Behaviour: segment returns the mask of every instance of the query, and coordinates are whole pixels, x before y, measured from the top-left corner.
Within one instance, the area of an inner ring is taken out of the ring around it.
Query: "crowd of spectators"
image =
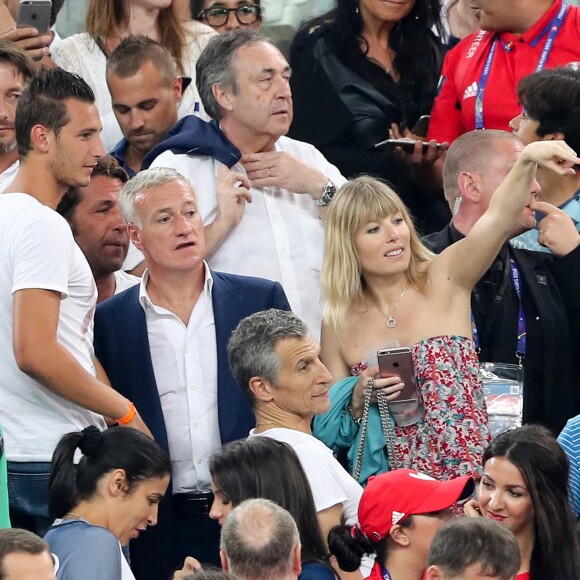
[[[0,580],[147,580],[190,579],[287,580],[470,580],[483,577],[505,580],[580,579],[580,415],[580,9],[561,0],[337,0],[333,10],[302,23],[286,56],[260,29],[267,9],[259,0],[87,0],[85,30],[63,39],[53,29],[63,3],[0,1]],[[19,26],[19,11],[25,4],[40,26]]]

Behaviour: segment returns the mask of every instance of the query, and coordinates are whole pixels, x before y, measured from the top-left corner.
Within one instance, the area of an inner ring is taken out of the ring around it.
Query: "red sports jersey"
[[[475,129],[475,101],[484,68],[493,44],[498,39],[483,99],[483,128],[509,130],[508,122],[522,111],[517,101],[516,88],[519,80],[535,71],[545,46],[550,30],[550,25],[558,13],[562,4],[561,0],[556,0],[546,14],[522,35],[481,31],[464,39],[447,54],[443,66],[439,89],[432,111],[428,137],[439,142],[452,141],[462,134]],[[553,68],[576,61],[580,67],[580,8],[570,6],[556,37],[544,68]]]

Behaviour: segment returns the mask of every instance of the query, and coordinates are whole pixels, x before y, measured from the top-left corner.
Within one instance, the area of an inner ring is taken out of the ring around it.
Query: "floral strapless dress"
[[[471,340],[462,336],[440,336],[423,340],[411,346],[420,403],[422,407],[422,418],[417,424],[406,427],[395,426],[399,466],[418,470],[438,479],[447,479],[461,475],[475,475],[480,472],[482,455],[490,440],[488,421],[483,388],[478,376],[478,360]],[[367,367],[363,361],[351,369],[352,375],[358,375]]]

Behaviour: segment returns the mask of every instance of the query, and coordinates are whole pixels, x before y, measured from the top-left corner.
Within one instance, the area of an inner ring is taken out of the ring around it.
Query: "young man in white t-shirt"
[[[69,186],[87,186],[94,166],[103,152],[99,137],[101,125],[91,89],[81,78],[59,69],[43,69],[22,94],[16,110],[15,131],[21,163],[14,180],[0,199],[0,374],[0,421],[4,427],[12,525],[23,527],[42,535],[48,526],[48,480],[53,449],[63,435],[91,424],[105,428],[105,416],[149,433],[133,405],[99,378],[106,378],[93,358],[92,327],[97,291],[88,263],[74,241],[68,223],[53,210]]]

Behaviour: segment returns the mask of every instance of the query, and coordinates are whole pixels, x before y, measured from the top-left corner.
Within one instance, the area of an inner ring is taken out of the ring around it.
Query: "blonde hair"
[[[105,39],[117,35],[127,25],[129,17],[129,11],[126,4],[126,0],[89,0],[86,13],[86,30],[93,39]],[[184,48],[187,41],[186,36],[186,30],[177,16],[173,2],[167,7],[159,10],[157,22],[157,30],[159,37],[158,42],[169,51],[175,61],[179,74],[184,74],[183,60]]]
[[[400,212],[409,228],[411,256],[409,266],[405,274],[410,285],[422,287],[426,279],[425,272],[419,268],[420,264],[432,261],[435,255],[422,244],[411,217],[406,207],[398,195],[384,182],[368,176],[361,176],[346,183],[340,189],[329,208],[325,222],[325,252],[322,273],[322,290],[326,301],[324,309],[324,321],[332,327],[337,334],[341,332],[349,308],[358,300],[363,299],[364,289],[364,280],[354,243],[357,232],[366,223],[384,218]]]

